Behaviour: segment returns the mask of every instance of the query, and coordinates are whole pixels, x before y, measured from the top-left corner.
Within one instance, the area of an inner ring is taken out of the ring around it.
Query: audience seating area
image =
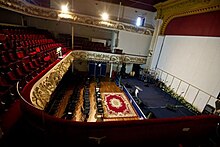
[[[104,43],[97,42],[93,42],[89,40],[89,38],[75,36],[74,39],[74,49],[78,50],[82,50],[95,51],[102,52],[111,53],[111,51],[110,47],[105,46]]]
[[[0,115],[7,111],[11,105],[18,97],[16,90],[16,85],[19,80],[19,88],[21,89],[32,79],[57,59],[57,55],[56,49],[61,46],[63,54],[67,52],[67,48],[64,47],[61,43],[57,43],[50,32],[44,30],[31,27],[26,27],[4,26],[0,26],[0,73]]]

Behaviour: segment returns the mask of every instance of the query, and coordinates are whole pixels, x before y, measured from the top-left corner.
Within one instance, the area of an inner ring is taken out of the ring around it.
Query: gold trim
[[[61,15],[61,11],[48,8],[40,7],[21,0],[0,0],[0,7],[8,10],[23,14],[29,16],[46,19],[59,21],[71,23],[76,24],[81,24],[89,26],[103,28],[111,30],[122,30],[130,32],[142,34],[147,35],[152,35],[154,30],[153,28],[147,27],[137,27],[136,25],[115,21],[111,20],[107,21],[104,21],[99,18],[86,15],[76,14],[78,13],[74,13],[70,12],[65,14],[69,16],[66,18],[58,17]]]
[[[121,54],[105,53],[101,52],[87,51],[79,50],[76,50],[72,51],[72,56],[74,56],[74,60],[83,60],[94,61],[98,61],[114,63],[127,63],[142,64],[146,64],[147,57],[136,56],[134,55]]]
[[[30,95],[30,98],[33,105],[37,108],[41,110],[44,110],[45,107],[50,100],[50,97],[53,92],[56,88],[58,84],[62,78],[69,68],[72,62],[73,58],[73,57],[70,52],[65,58],[56,65],[49,71],[39,80],[36,82],[32,88]]]
[[[163,19],[163,23],[161,27],[160,34],[164,35],[164,34],[166,27],[172,19],[179,17],[185,16],[192,15],[209,12],[215,11],[219,11],[220,9],[220,1],[218,0],[168,0],[168,1],[161,3],[155,5],[155,6],[157,10],[157,19]]]

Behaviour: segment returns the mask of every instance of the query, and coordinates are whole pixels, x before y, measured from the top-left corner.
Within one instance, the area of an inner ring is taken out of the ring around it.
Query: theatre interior
[[[183,147],[220,147],[220,29],[220,0],[214,0],[68,0],[0,0],[0,120],[0,147],[23,146],[34,146],[38,147],[48,145],[70,146],[79,145],[133,145]]]

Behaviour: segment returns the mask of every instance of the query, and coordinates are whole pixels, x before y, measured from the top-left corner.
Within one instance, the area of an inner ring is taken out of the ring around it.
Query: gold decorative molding
[[[21,0],[0,0],[0,7],[23,14],[29,16],[46,19],[52,20],[56,20],[77,24],[81,24],[89,26],[97,27],[102,28],[113,30],[122,30],[130,32],[143,34],[148,35],[152,35],[153,33],[153,28],[143,27],[137,27],[136,25],[115,21],[110,20],[108,21],[104,21],[99,18],[70,12],[66,14],[69,16],[66,19],[58,16],[61,16],[61,11],[48,8],[40,7]]]
[[[220,9],[220,1],[218,0],[168,0],[168,1],[161,3],[155,5],[155,6],[157,10],[157,19],[162,19],[163,21],[163,23],[161,27],[160,34],[164,34],[166,27],[171,20],[175,18],[185,16],[203,13],[215,11],[219,11]]]
[[[31,101],[33,105],[37,108],[43,111],[46,105],[50,100],[50,97],[53,92],[56,88],[59,82],[67,71],[71,64],[73,60],[73,57],[70,52],[67,56],[49,71],[39,80],[35,83],[31,91],[30,96]]]
[[[100,61],[110,63],[128,63],[141,64],[145,64],[147,59],[147,57],[136,56],[136,55],[121,54],[105,53],[101,52],[87,51],[79,50],[75,50],[73,51],[72,52],[72,56],[74,56],[74,60],[81,60],[96,61]]]

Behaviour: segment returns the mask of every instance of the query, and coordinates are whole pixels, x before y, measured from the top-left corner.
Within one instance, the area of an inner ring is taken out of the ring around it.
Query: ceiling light
[[[61,8],[62,13],[67,13],[68,12],[68,8],[67,3],[66,5],[62,5]]]

